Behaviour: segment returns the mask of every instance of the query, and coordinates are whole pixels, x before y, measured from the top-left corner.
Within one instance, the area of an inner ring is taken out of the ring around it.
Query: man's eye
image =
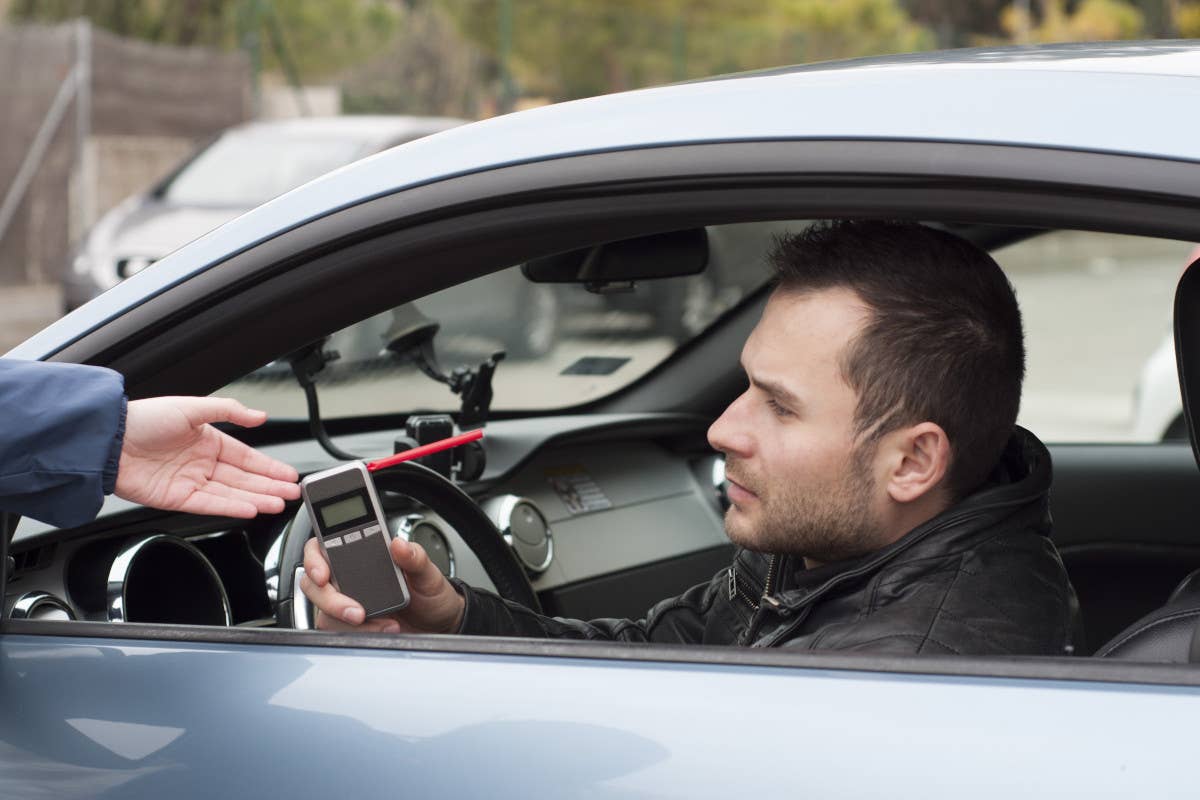
[[[776,416],[783,417],[792,416],[792,412],[780,404],[773,398],[768,398],[767,403],[771,410]]]

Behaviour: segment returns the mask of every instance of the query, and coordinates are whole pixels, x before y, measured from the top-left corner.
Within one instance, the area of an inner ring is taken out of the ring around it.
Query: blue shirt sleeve
[[[0,509],[64,528],[91,520],[101,507],[105,495],[114,491],[124,432],[126,409],[122,375],[110,369],[82,365],[0,359]]]

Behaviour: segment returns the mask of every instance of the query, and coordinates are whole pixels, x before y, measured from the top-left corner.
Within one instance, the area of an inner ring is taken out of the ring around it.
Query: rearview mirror
[[[522,273],[531,281],[543,283],[584,283],[592,290],[642,280],[687,276],[700,273],[707,267],[709,252],[707,231],[703,228],[671,232],[606,243],[589,248],[534,259],[522,265]]]

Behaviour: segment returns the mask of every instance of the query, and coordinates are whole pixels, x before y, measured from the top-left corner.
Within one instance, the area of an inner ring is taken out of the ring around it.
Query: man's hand
[[[208,423],[229,422],[245,427],[261,425],[266,419],[265,412],[248,409],[235,400],[223,398],[179,397],[161,397],[128,402],[125,431],[114,494],[127,500],[161,509],[249,519],[259,513],[278,513],[284,509],[284,500],[299,498],[298,473],[290,466],[261,453],[214,428]]]
[[[301,577],[300,588],[318,610],[315,627],[325,630],[357,630],[390,633],[450,633],[459,627],[466,602],[431,561],[421,546],[399,538],[390,541],[389,552],[394,562],[406,576],[410,592],[410,604],[401,611],[364,622],[365,613],[360,603],[337,591],[330,582],[330,569],[316,539],[312,538],[305,544],[304,557],[305,574]]]

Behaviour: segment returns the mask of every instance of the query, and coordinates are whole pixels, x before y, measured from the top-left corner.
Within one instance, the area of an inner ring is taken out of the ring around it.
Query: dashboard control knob
[[[553,536],[544,515],[533,501],[513,495],[505,495],[486,500],[481,506],[491,519],[526,569],[532,575],[540,574],[550,566],[553,558]]]
[[[413,514],[401,518],[398,529],[398,535],[413,543],[421,545],[433,563],[446,577],[455,577],[456,569],[454,553],[442,529],[433,521],[420,514]]]

